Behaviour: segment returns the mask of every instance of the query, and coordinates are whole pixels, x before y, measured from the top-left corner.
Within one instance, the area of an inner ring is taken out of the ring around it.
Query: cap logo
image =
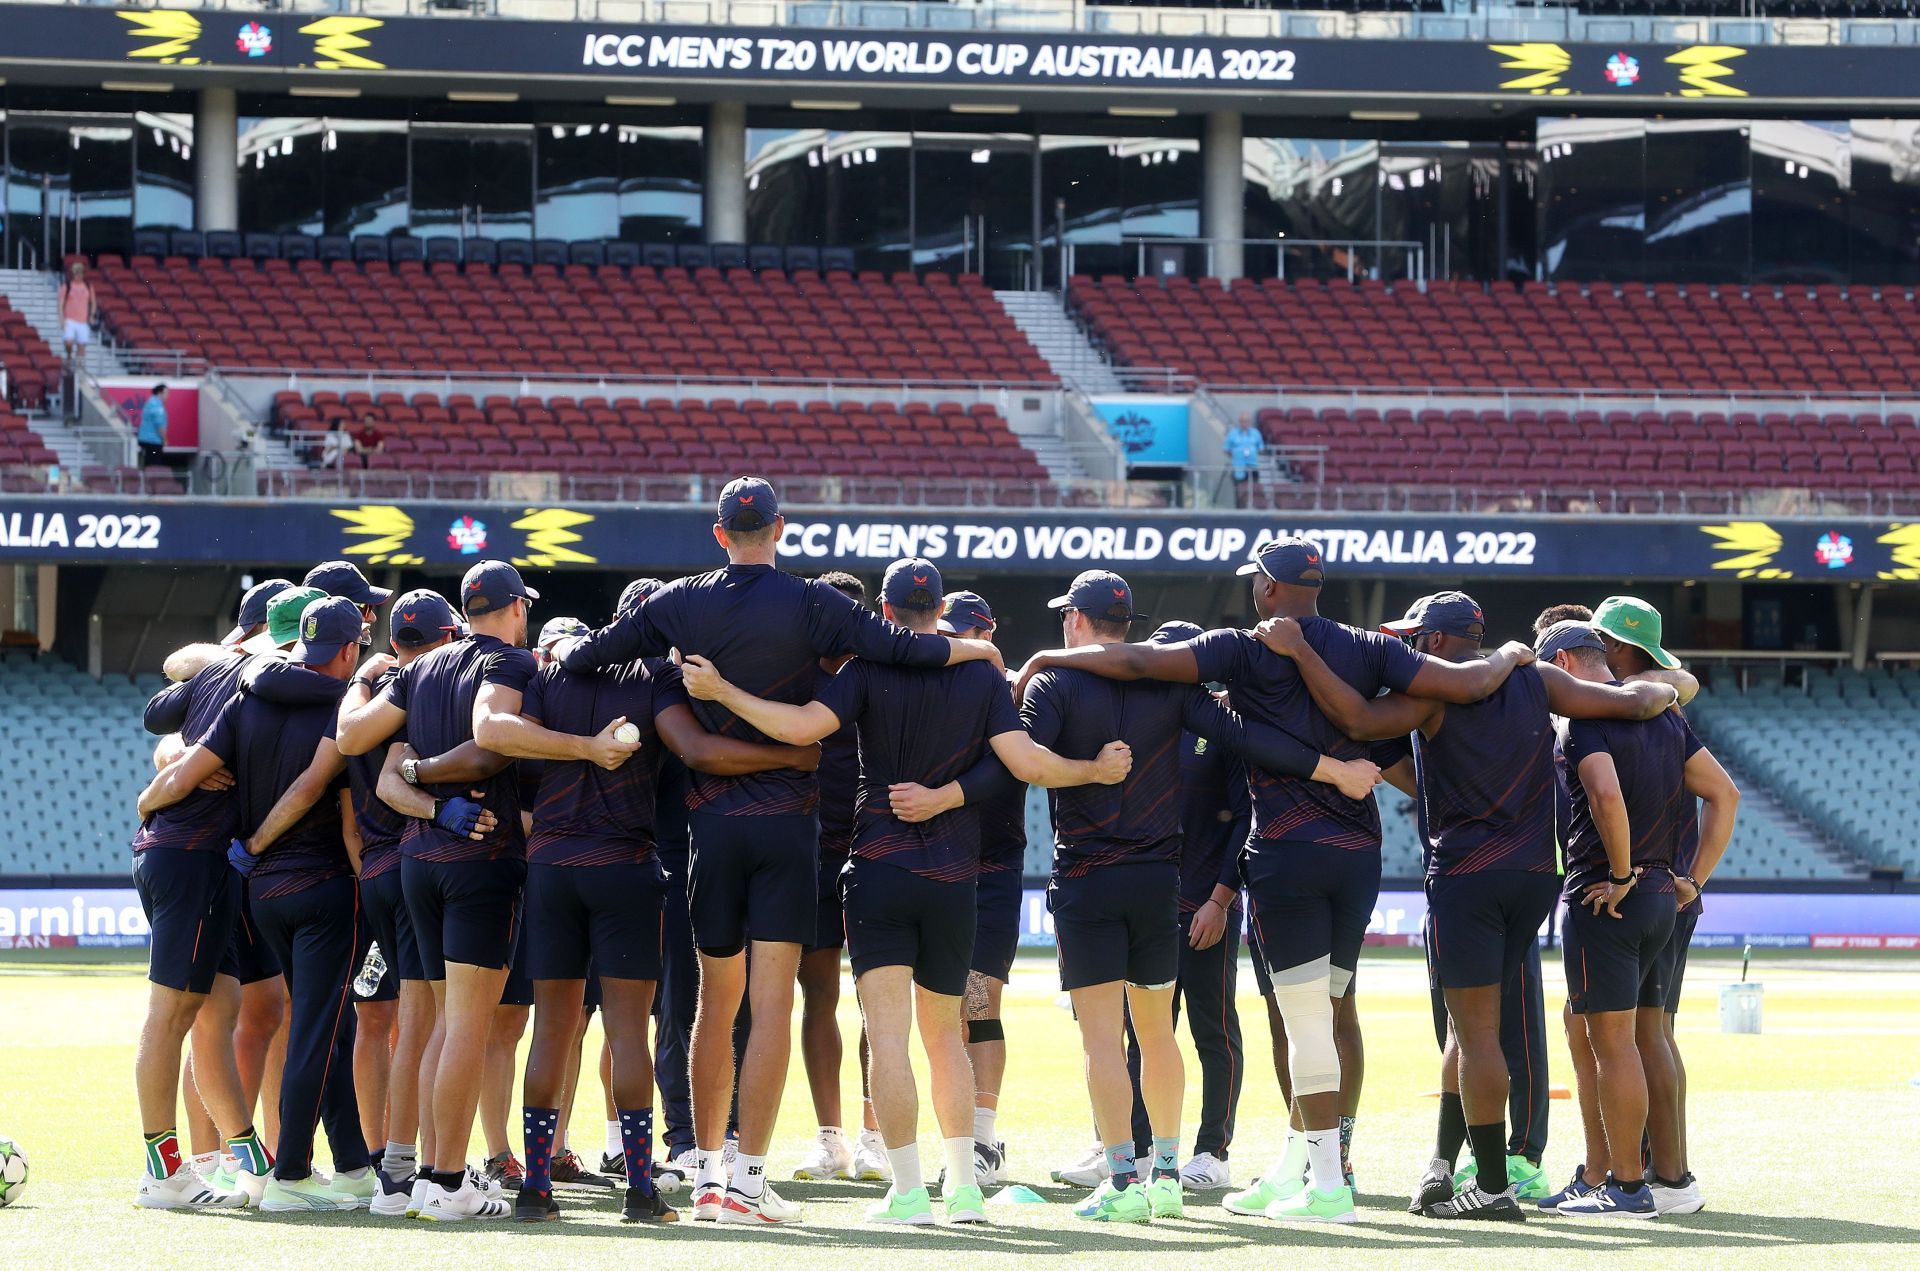
[[[483,580],[476,579],[467,584],[467,591],[477,591],[483,586]]]
[[[1636,629],[1641,625],[1640,620],[1622,615],[1622,620],[1623,624],[1632,629]]]
[[[743,505],[753,505],[756,496],[752,495],[738,495],[737,502]]]
[[[308,617],[303,625],[303,633],[307,639],[315,639],[318,634],[319,626],[317,614]]]
[[[1317,564],[1319,560],[1319,555],[1310,552],[1305,554],[1306,561],[1310,564]]]
[[[928,576],[916,574],[912,576],[914,583],[924,585],[929,581]]]
[[[1125,589],[1119,588],[1112,588],[1111,590],[1114,597],[1119,600],[1123,600],[1127,597]]]
[[[402,614],[402,621],[411,623],[416,619],[416,614],[412,612]]]

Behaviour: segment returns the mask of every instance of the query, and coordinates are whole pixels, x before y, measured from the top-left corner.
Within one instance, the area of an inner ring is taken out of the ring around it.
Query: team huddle
[[[139,1205],[542,1222],[562,1217],[555,1184],[620,1188],[625,1222],[697,1221],[772,1227],[802,1220],[770,1184],[767,1158],[787,1077],[795,990],[818,1134],[793,1176],[887,1182],[874,1222],[988,1221],[986,1189],[1012,1178],[997,1116],[1009,1055],[999,1007],[1018,949],[1027,787],[1047,789],[1054,839],[1048,894],[1061,978],[1082,1038],[1095,1147],[1053,1178],[1088,1188],[1078,1218],[1131,1224],[1184,1215],[1189,1194],[1225,1190],[1225,1210],[1284,1223],[1356,1220],[1350,1152],[1361,1070],[1354,973],[1381,882],[1378,780],[1412,794],[1426,860],[1428,957],[1443,1055],[1437,1147],[1410,1207],[1433,1220],[1521,1220],[1529,1202],[1564,1215],[1650,1217],[1702,1205],[1686,1156],[1683,1071],[1671,1024],[1701,891],[1728,844],[1739,794],[1678,710],[1697,685],[1660,644],[1659,613],[1630,596],[1543,613],[1535,641],[1483,653],[1484,614],[1464,593],[1430,595],[1376,632],[1318,617],[1322,557],[1310,540],[1267,540],[1244,567],[1260,624],[1250,632],[1169,621],[1135,644],[1132,588],[1114,572],[1087,570],[1057,599],[1062,644],[1008,673],[985,597],[946,590],[932,561],[893,563],[872,610],[856,577],[799,578],[774,566],[784,522],[766,481],[740,477],[721,493],[713,536],[729,563],[699,577],[632,582],[604,627],[554,617],[528,643],[535,591],[504,561],[474,565],[454,603],[427,589],[394,598],[344,561],[250,588],[224,641],[177,650],[144,722],[160,738],[134,844],[133,877],[152,928],[149,1009],[135,1064],[146,1151]],[[1291,1123],[1267,1170],[1234,1192],[1228,1159],[1243,1072],[1233,984],[1245,932]],[[1545,1025],[1538,934],[1562,897],[1568,1037],[1577,1078],[1586,1162],[1558,1193],[1545,1182]],[[592,1171],[569,1144],[588,1016],[602,1015],[606,1148]],[[861,1015],[862,1127],[850,1141],[840,1103],[842,965],[850,965]],[[911,1038],[918,1029],[942,1151],[938,1174],[922,1163]],[[1182,1007],[1202,1068],[1201,1122],[1182,1160]],[[530,1020],[518,1158],[507,1143],[516,1049]],[[366,653],[387,605],[392,652]],[[190,1154],[174,1125],[184,1075]],[[466,1160],[477,1119],[489,1159]],[[312,1166],[324,1130],[333,1172]]]

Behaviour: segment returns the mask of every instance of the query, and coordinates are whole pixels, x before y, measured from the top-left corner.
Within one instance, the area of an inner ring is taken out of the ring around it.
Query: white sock
[[[710,1151],[696,1148],[694,1153],[696,1170],[694,1183],[695,1189],[706,1186],[726,1186],[727,1180],[723,1153],[719,1151]]]
[[[975,1184],[973,1145],[975,1140],[966,1137],[944,1139],[943,1144],[946,1167],[946,1181],[942,1195],[951,1196],[957,1188]]]
[[[1266,1176],[1276,1182],[1289,1181],[1301,1178],[1306,1172],[1308,1165],[1308,1149],[1302,1132],[1289,1128],[1283,1153]],[[1336,1133],[1336,1158],[1337,1154],[1337,1137]]]
[[[728,1185],[733,1190],[750,1199],[759,1197],[764,1190],[766,1161],[766,1155],[752,1156],[742,1152],[737,1155],[734,1174]]]
[[[844,1140],[844,1131],[843,1127],[822,1125],[818,1127],[818,1135],[823,1138],[831,1137],[837,1139]]]
[[[1337,1126],[1320,1130],[1308,1130],[1302,1135],[1306,1143],[1314,1190],[1322,1192],[1334,1191],[1344,1187],[1344,1175],[1341,1168],[1339,1137]]]
[[[997,1143],[996,1131],[997,1107],[976,1106],[973,1115],[973,1134],[976,1141],[988,1144]]]
[[[608,1156],[624,1158],[624,1143],[620,1121],[616,1119],[605,1122],[605,1137],[604,1154]]]
[[[884,1141],[877,1129],[862,1127],[859,1138],[862,1146],[873,1148],[885,1152],[885,1147]]]
[[[925,1187],[917,1141],[910,1141],[905,1147],[885,1149],[891,1169],[894,1194],[901,1195]],[[969,1142],[969,1160],[972,1146]]]

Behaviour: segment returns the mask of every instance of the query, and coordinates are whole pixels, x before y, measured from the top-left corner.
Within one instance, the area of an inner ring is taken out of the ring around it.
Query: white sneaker
[[[489,1198],[473,1185],[471,1178],[465,1178],[457,1191],[449,1192],[443,1187],[429,1183],[427,1196],[418,1216],[421,1220],[441,1222],[463,1221],[473,1219],[498,1219],[508,1217],[513,1208],[503,1199]]]
[[[1184,1189],[1203,1191],[1225,1189],[1231,1185],[1231,1174],[1229,1164],[1210,1153],[1199,1153],[1189,1159],[1179,1172],[1180,1181]]]
[[[760,1226],[789,1225],[799,1222],[802,1213],[799,1207],[784,1201],[769,1184],[763,1186],[761,1194],[757,1197],[749,1198],[730,1188],[725,1192],[717,1221],[722,1224]]]
[[[974,1147],[975,1182],[982,1189],[1005,1184],[1009,1180],[1010,1174],[1007,1165],[1005,1142],[986,1144],[976,1140]]]
[[[136,1206],[154,1209],[236,1209],[246,1207],[247,1195],[239,1191],[223,1191],[212,1189],[192,1165],[184,1164],[166,1179],[155,1178],[150,1171],[144,1171],[136,1195]]]
[[[1697,1179],[1690,1171],[1683,1175],[1680,1187],[1670,1187],[1649,1181],[1649,1187],[1653,1195],[1656,1211],[1659,1215],[1687,1215],[1700,1212],[1704,1206],[1704,1200]]]
[[[220,1166],[223,1152],[217,1150],[192,1156],[186,1163],[192,1167],[205,1179],[211,1179]]]
[[[691,1210],[692,1221],[716,1221],[720,1218],[721,1210],[726,1193],[725,1183],[710,1183],[696,1185],[693,1192]]]
[[[1096,1188],[1107,1176],[1105,1152],[1101,1145],[1095,1144],[1079,1160],[1052,1172],[1051,1177],[1055,1182],[1076,1187]]]
[[[818,1181],[851,1177],[852,1153],[842,1132],[835,1130],[821,1130],[818,1134],[813,1148],[796,1169],[793,1175],[795,1179]]]
[[[655,1188],[663,1195],[672,1196],[687,1188],[693,1180],[696,1170],[695,1151],[689,1147],[669,1156],[655,1171]]]
[[[430,1194],[430,1189],[434,1186],[427,1174],[423,1172],[416,1176],[412,1184],[408,1201],[404,1214],[406,1218],[413,1219],[419,1217]]]
[[[412,1195],[415,1189],[415,1180],[411,1173],[397,1181],[390,1178],[382,1171],[376,1170],[376,1192],[369,1204],[369,1212],[375,1216],[390,1217],[409,1217],[413,1206]]]
[[[859,1134],[858,1144],[851,1161],[850,1176],[855,1180],[891,1182],[891,1171],[883,1139],[877,1130],[863,1130]]]
[[[499,1201],[504,1199],[504,1192],[499,1179],[490,1178],[482,1167],[469,1163],[465,1170],[466,1183],[487,1199]]]

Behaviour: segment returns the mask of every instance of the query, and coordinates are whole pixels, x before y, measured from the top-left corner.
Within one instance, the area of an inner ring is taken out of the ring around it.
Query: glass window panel
[[[1540,155],[1538,175],[1541,276],[1550,279],[1636,280],[1644,277],[1645,199],[1645,122],[1638,119],[1541,119],[1537,132]]]
[[[325,188],[325,220],[328,233],[390,235],[407,227],[408,139],[405,121],[327,119],[322,141]]]
[[[68,242],[68,251],[104,251],[125,252],[130,249],[133,211],[133,131],[129,116],[70,122],[67,132],[71,151],[71,195],[75,215]]]
[[[859,249],[863,268],[904,268],[910,259],[910,134],[890,132],[838,132],[816,129],[748,129],[746,205],[748,240],[754,243],[847,246]]]
[[[251,232],[320,234],[325,231],[325,121],[317,118],[242,118],[238,151],[240,225]]]
[[[7,206],[9,237],[9,266],[36,259],[43,266],[48,266],[59,253],[58,220],[67,198],[72,151],[65,127],[30,115],[14,113],[7,120]]]
[[[689,126],[652,128],[622,125],[615,128],[618,187],[617,211],[619,236],[628,240],[658,242],[701,241],[703,226],[704,156],[701,128]]]
[[[1645,126],[1645,277],[1652,281],[1738,282],[1749,276],[1752,204],[1746,124],[1736,121],[1694,120],[1651,120]]]
[[[573,240],[614,238],[619,232],[619,142],[610,123],[569,125],[559,124],[538,128],[535,137],[537,156],[536,224],[539,237]]]
[[[1852,193],[1848,215],[1851,275],[1854,281],[1920,284],[1920,120],[1856,119],[1850,125],[1850,164]]]
[[[1057,252],[1063,229],[1065,241],[1074,245],[1074,269],[1082,273],[1098,274],[1134,271],[1136,252],[1121,248],[1125,211],[1120,155],[1121,139],[1101,136],[1043,136],[1040,141],[1041,165],[1041,212],[1046,242]],[[1057,266],[1048,270],[1048,278],[1057,277]]]
[[[134,117],[135,183],[134,221],[138,228],[190,229],[194,226],[193,120],[191,115],[138,112]]]
[[[1851,128],[1846,121],[1757,120],[1750,123],[1750,164],[1754,206],[1752,226],[1752,281],[1764,283],[1842,282],[1848,279],[1848,204],[1851,167]]]
[[[1314,139],[1250,137],[1242,141],[1246,197],[1245,232],[1249,239],[1337,240],[1377,238],[1379,143],[1369,139]],[[1285,272],[1289,275],[1346,276],[1348,251],[1337,248],[1285,249]],[[1279,267],[1280,250],[1247,249],[1246,268],[1251,275],[1272,275]]]
[[[1022,288],[1031,284],[1034,215],[1034,138],[1024,135],[916,134],[913,147],[915,232],[913,263],[917,267],[982,273],[995,288]]]

